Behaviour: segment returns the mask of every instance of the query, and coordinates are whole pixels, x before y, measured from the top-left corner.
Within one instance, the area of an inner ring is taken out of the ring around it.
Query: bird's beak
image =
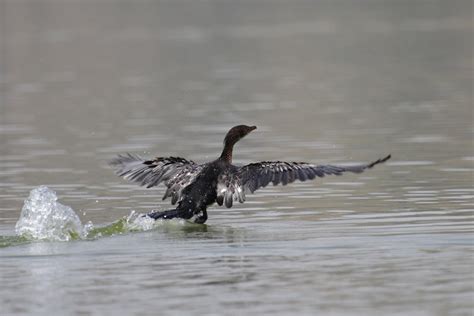
[[[251,130],[253,131],[254,130],[258,128],[255,126],[251,126]]]

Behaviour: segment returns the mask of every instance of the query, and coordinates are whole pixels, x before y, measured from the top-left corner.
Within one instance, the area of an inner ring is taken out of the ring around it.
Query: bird
[[[171,198],[171,204],[177,206],[173,209],[165,211],[152,211],[143,216],[155,219],[168,219],[179,218],[203,225],[208,219],[207,208],[214,203],[229,208],[233,206],[234,200],[243,203],[246,199],[246,193],[251,193],[270,184],[276,185],[280,184],[286,185],[295,181],[304,181],[311,180],[329,175],[340,175],[346,172],[359,173],[385,162],[391,158],[391,154],[367,164],[349,166],[319,165],[303,162],[267,161],[252,163],[242,166],[237,166],[232,163],[234,146],[239,140],[258,128],[256,126],[236,125],[229,130],[224,139],[224,145],[221,155],[216,159],[210,162],[199,164],[191,160],[179,157],[159,157],[148,160],[132,153],[120,154],[108,163],[114,168],[117,175],[147,188],[155,187],[161,183],[165,183],[166,189],[163,199]]]

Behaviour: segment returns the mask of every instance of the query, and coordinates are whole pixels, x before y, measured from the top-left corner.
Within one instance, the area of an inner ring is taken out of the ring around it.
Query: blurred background
[[[291,160],[324,163],[368,162],[392,152],[392,162],[366,174],[263,190],[232,210],[211,209],[208,225],[231,226],[242,247],[227,255],[255,263],[251,274],[239,274],[232,284],[215,281],[234,271],[232,267],[203,277],[204,283],[188,284],[186,298],[200,313],[227,307],[230,315],[249,312],[346,314],[349,309],[355,314],[466,315],[472,312],[472,294],[473,122],[473,3],[469,0],[291,0],[156,0],[0,0],[0,234],[12,235],[25,198],[33,187],[44,184],[56,190],[62,202],[73,207],[84,222],[109,223],[133,211],[169,208],[168,202],[161,202],[161,190],[145,190],[116,177],[106,163],[118,153],[130,152],[148,156],[182,156],[202,163],[219,156],[224,134],[231,126],[241,124],[258,125],[258,129],[237,145],[234,162],[241,163],[262,160]],[[0,290],[9,312],[37,307],[45,313],[78,312],[75,292],[62,298],[71,305],[55,309],[36,301],[17,306],[11,288]],[[173,292],[173,301],[164,287],[166,303],[129,294],[144,305],[129,305],[127,312],[145,312],[150,307],[183,312],[181,292]],[[200,256],[206,258],[198,269],[212,270],[216,263],[209,259],[223,251],[229,236],[216,233],[217,244],[205,244],[219,250],[186,256],[173,249],[176,262],[191,262]],[[80,296],[92,312],[117,312],[113,306],[99,303],[123,295],[105,292],[97,297]],[[194,296],[192,289],[212,283],[211,292],[224,293],[225,299]],[[34,282],[13,266],[3,272],[13,276],[10,285]],[[400,250],[400,241],[374,237],[389,230],[414,248]],[[320,246],[340,250],[324,260],[324,247],[307,254],[307,250],[329,236]],[[271,258],[282,264],[270,275],[258,270]],[[336,247],[343,244],[363,251],[354,257],[344,257],[347,252]],[[134,274],[118,276],[119,284],[134,283]],[[348,233],[355,230],[373,237],[362,240]],[[17,293],[34,295],[37,289],[19,287]],[[271,235],[279,247],[269,252],[267,243]],[[85,269],[87,258],[77,258],[77,269]],[[380,254],[408,259],[393,263]],[[27,249],[15,248],[9,255],[22,256]],[[340,257],[346,258],[339,270],[331,270]],[[294,297],[288,294],[302,291],[309,297]],[[290,235],[311,244],[298,244]],[[81,289],[78,279],[67,279]],[[288,256],[304,264],[286,261]],[[78,253],[89,253],[84,245]],[[254,257],[260,248],[264,256]],[[187,282],[171,278],[171,283]],[[97,242],[95,248],[107,247]],[[252,300],[245,293],[261,299]],[[258,233],[266,230],[265,239]],[[23,261],[26,270],[30,259]]]

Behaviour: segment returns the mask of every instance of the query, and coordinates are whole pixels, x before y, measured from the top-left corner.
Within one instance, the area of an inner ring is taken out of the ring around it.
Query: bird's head
[[[234,144],[238,141],[257,128],[256,126],[238,125],[231,128],[226,135],[224,139],[224,144],[228,145],[226,144],[232,145]]]

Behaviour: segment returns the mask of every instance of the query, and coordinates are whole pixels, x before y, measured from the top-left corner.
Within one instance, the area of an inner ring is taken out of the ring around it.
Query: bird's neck
[[[220,158],[229,163],[232,163],[232,159],[233,149],[235,142],[226,142],[225,144],[221,155]]]

